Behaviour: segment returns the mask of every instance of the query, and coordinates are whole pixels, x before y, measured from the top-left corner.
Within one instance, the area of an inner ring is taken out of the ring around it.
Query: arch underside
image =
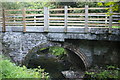
[[[73,52],[78,56],[79,56],[79,57],[83,62],[86,70],[89,66],[90,68],[90,63],[86,55],[85,54],[80,52],[79,48],[72,44],[68,43],[65,43],[67,42],[60,44],[62,43],[54,42],[46,42],[48,43],[41,44],[37,46],[36,46],[28,52],[28,53],[24,59],[23,63],[24,65],[28,65],[28,63],[30,59],[30,57],[40,49],[45,48],[51,47],[54,46],[62,47],[69,50]]]

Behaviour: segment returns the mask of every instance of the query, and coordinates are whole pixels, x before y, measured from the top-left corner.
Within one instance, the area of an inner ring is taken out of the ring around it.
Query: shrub
[[[51,54],[58,56],[61,55],[66,54],[66,52],[64,48],[60,47],[50,47],[49,52],[50,50]]]
[[[119,71],[120,69],[114,66],[107,66],[106,69],[98,69],[96,70],[92,69],[95,71],[86,71],[85,74],[85,78],[89,78],[89,80],[97,80],[95,79],[100,80],[101,80],[105,79],[103,80],[114,79],[112,80],[117,79],[119,78],[118,73],[119,75]]]
[[[0,77],[1,78],[43,78],[48,79],[49,77],[48,73],[44,72],[44,69],[41,69],[39,65],[38,68],[32,69],[27,69],[24,65],[23,67],[17,66],[13,63],[9,61],[11,60],[9,60],[0,58],[0,66],[1,64],[0,69],[0,74],[1,72]],[[0,56],[1,58],[1,54]]]

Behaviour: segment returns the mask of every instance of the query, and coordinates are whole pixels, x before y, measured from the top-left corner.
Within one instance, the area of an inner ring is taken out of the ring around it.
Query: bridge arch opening
[[[85,70],[86,68],[86,63],[84,59],[85,59],[85,57],[81,56],[80,58],[81,53],[80,55],[77,51],[75,52],[76,49],[72,49],[71,46],[67,45],[63,45],[62,43],[62,45],[58,43],[46,43],[35,47],[31,50],[29,52],[25,58],[24,64],[25,64],[30,68],[34,68],[38,66],[41,66],[41,68],[45,68],[47,72],[47,69],[49,73],[49,70],[57,69],[53,71],[57,71],[59,72],[63,70],[63,71],[68,70],[73,70],[78,69],[82,70],[80,69]],[[52,47],[56,47],[62,50],[66,50],[61,52],[63,52],[63,54],[61,55],[57,55],[57,58],[56,55],[52,55],[50,52],[50,51]],[[61,67],[64,67],[64,69],[61,69]],[[83,59],[81,58],[83,57]],[[67,54],[64,54],[65,53]]]
[[[37,53],[33,54],[29,60],[28,65],[31,65],[29,63],[31,62],[29,61],[34,61],[35,59],[35,61],[40,58],[42,59],[44,56],[44,60],[48,59],[49,61],[49,58],[56,58],[64,62],[66,62],[67,59],[67,62],[72,63],[70,64],[76,66],[76,67],[81,69],[84,70],[85,70],[85,66],[83,62],[79,56],[72,51],[68,49],[61,47],[46,47],[48,48],[43,48],[38,50]],[[35,66],[37,67],[37,62],[35,63],[36,65]]]

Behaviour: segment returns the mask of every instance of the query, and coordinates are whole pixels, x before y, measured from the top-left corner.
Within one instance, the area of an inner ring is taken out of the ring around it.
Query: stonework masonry
[[[12,57],[15,62],[20,62],[23,58],[24,57],[25,57],[28,51],[37,45],[43,43],[45,43],[47,40],[44,34],[38,33],[25,33],[25,34],[21,32],[7,32],[3,34],[3,43],[2,43],[4,47],[4,53],[7,54],[9,53],[9,56]]]
[[[96,34],[82,34],[62,33],[41,33],[25,32],[27,33],[19,32],[5,32],[0,34],[0,53],[2,50],[4,55],[5,54],[11,57],[13,61],[17,63],[18,64],[20,64],[23,59],[24,59],[31,49],[32,49],[44,43],[48,43],[46,42],[51,41],[55,43],[60,42],[63,44],[66,42],[74,45],[78,47],[76,48],[79,48],[79,51],[84,53],[88,58],[89,62],[92,64],[99,64],[103,63],[107,64],[112,63],[117,63],[118,59],[119,52],[120,52],[119,48],[120,42],[120,37],[117,33],[117,35],[108,35],[102,34],[106,36],[104,36]],[[114,36],[115,37],[108,37],[110,36]],[[105,60],[103,61],[101,63],[101,60]]]

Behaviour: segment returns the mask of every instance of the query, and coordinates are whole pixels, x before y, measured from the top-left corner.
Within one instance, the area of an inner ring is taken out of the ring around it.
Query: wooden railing
[[[43,8],[45,9],[18,9],[8,10],[4,10],[4,9],[0,11],[2,14],[2,16],[0,18],[0,22],[2,25],[2,30],[5,31],[6,31],[6,25],[7,27],[12,26],[24,26],[23,31],[26,32],[26,26],[35,26],[44,27],[44,31],[47,32],[49,31],[49,27],[64,27],[64,31],[67,32],[68,27],[83,27],[85,28],[85,32],[87,32],[89,27],[107,28],[109,28],[109,33],[113,25],[114,26],[119,26],[120,24],[118,21],[120,18],[120,13],[115,13],[111,11],[109,12],[114,15],[108,16],[105,11],[105,13],[89,13],[89,10],[105,10],[107,9],[102,7],[96,8],[89,8],[87,4],[85,7],[86,8],[68,8],[66,5],[64,8],[50,9],[46,7]],[[83,10],[84,12],[78,12]],[[74,11],[79,11],[77,12]]]

